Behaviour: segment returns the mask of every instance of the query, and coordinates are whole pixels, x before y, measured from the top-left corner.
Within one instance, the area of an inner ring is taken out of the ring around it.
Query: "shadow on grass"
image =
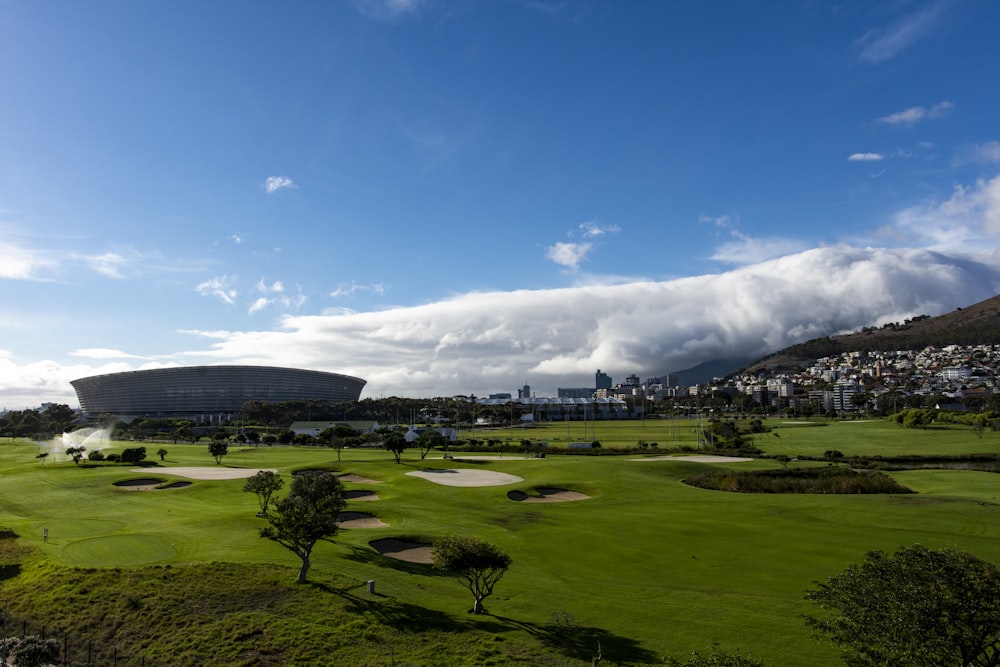
[[[516,631],[526,632],[551,648],[574,660],[591,661],[599,656],[620,663],[657,663],[659,656],[641,647],[636,640],[616,635],[600,628],[576,625],[572,615],[565,612],[554,614],[551,622],[546,624],[531,623],[489,613],[463,617],[399,600],[383,594],[366,592],[366,583],[344,588],[338,588],[322,583],[310,583],[314,588],[343,599],[353,612],[369,614],[385,626],[409,632],[418,632],[432,630],[447,632],[462,632],[474,627],[481,631],[500,634]]]
[[[366,583],[344,589],[334,588],[322,583],[312,585],[325,592],[339,597],[345,601],[352,612],[369,614],[383,625],[408,632],[429,630],[456,631],[467,629],[468,625],[456,619],[448,613],[400,601],[392,597],[377,593],[369,594],[365,592]]]
[[[492,631],[497,632],[504,628],[516,628],[535,636],[545,644],[569,657],[584,661],[602,658],[619,663],[654,663],[660,660],[659,656],[640,646],[638,641],[611,633],[601,628],[577,625],[572,615],[565,612],[558,612],[547,624],[538,624],[500,616],[491,616],[497,621]]]

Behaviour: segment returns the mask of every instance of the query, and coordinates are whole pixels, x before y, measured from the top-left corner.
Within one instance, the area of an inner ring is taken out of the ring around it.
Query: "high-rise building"
[[[611,376],[602,372],[599,368],[595,375],[595,389],[599,390],[602,389],[610,389],[613,385]]]

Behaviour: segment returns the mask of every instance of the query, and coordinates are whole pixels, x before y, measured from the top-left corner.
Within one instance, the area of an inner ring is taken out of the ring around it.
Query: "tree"
[[[407,446],[407,443],[404,436],[397,431],[395,431],[388,434],[383,441],[383,447],[388,451],[393,453],[396,463],[399,464],[401,459],[401,455]]]
[[[721,651],[718,647],[714,647],[711,654],[703,655],[698,651],[694,651],[689,659],[684,662],[668,657],[665,662],[666,667],[763,667],[763,663],[751,657],[743,656],[738,653],[730,653]]]
[[[297,582],[305,584],[312,551],[317,541],[335,535],[337,531],[339,514],[345,505],[344,490],[341,481],[331,474],[313,471],[302,473],[294,477],[288,496],[276,502],[273,510],[266,515],[270,525],[260,530],[260,536],[277,542],[297,555],[302,560]]]
[[[121,454],[121,461],[125,463],[138,464],[146,458],[146,447],[137,447],[135,448],[126,448]]]
[[[2,648],[4,656],[11,658],[18,667],[40,667],[56,663],[59,657],[61,646],[59,641],[55,639],[43,639],[33,635],[20,638],[12,637],[7,639]]]
[[[244,492],[251,492],[256,494],[259,502],[261,515],[266,515],[269,508],[272,495],[283,487],[284,481],[277,472],[266,470],[261,470],[254,475],[248,478],[243,488]]]
[[[66,448],[66,452],[73,460],[75,464],[79,464],[79,461],[84,457],[84,453],[86,450],[86,448],[82,446],[71,446]]]
[[[474,605],[470,613],[479,614],[487,613],[481,602],[493,593],[494,586],[502,577],[511,564],[511,557],[494,545],[473,537],[450,535],[435,542],[433,548],[433,566],[437,569],[453,574],[473,593]]]
[[[426,429],[419,435],[415,441],[421,452],[420,457],[422,461],[430,452],[434,448],[444,446],[447,441],[439,431],[432,429]]]
[[[168,452],[165,448],[160,448],[156,453],[160,458],[162,462],[163,461],[165,460],[165,456],[169,453]]]
[[[228,443],[223,440],[213,440],[209,445],[209,452],[214,457],[217,464],[221,464],[222,458],[228,454]]]
[[[39,459],[41,461],[42,465],[44,465],[45,459],[49,456],[49,452],[39,452],[41,453],[37,454],[35,458]]]
[[[833,642],[843,648],[849,665],[913,665],[994,667],[1000,664],[1000,569],[970,554],[953,548],[935,550],[916,544],[911,547],[901,547],[891,556],[880,550],[869,552],[863,562],[817,584],[818,588],[807,591],[806,598],[830,613],[822,617],[806,616],[806,622],[812,627],[831,636]]]

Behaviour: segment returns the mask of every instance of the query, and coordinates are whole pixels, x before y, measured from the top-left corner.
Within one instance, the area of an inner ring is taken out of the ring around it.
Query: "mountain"
[[[717,359],[707,361],[690,368],[680,371],[670,373],[672,382],[681,386],[690,386],[708,383],[715,378],[728,376],[738,369],[745,368],[752,360],[750,359]]]
[[[752,371],[768,369],[799,367],[818,358],[848,352],[905,350],[954,345],[967,346],[989,344],[1000,344],[1000,294],[984,301],[935,317],[921,316],[899,323],[888,323],[879,328],[871,327],[849,334],[819,338],[785,348],[750,365],[748,369]]]

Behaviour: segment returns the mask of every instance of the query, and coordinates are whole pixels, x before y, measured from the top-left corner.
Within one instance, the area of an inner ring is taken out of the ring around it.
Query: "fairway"
[[[399,465],[388,452],[370,449],[344,450],[340,462],[330,449],[289,447],[231,449],[222,466],[214,466],[205,445],[167,445],[170,453],[162,464],[138,469],[111,466],[87,468],[58,460],[39,465],[35,444],[5,443],[0,449],[0,503],[5,508],[3,522],[55,562],[68,566],[125,567],[222,561],[297,565],[291,553],[258,536],[257,499],[241,490],[246,472],[273,468],[287,480],[298,470],[323,469],[338,472],[351,496],[340,534],[315,548],[312,569],[334,571],[359,585],[376,580],[380,594],[445,613],[462,612],[466,601],[460,588],[425,565],[427,553],[401,561],[389,554],[407,544],[424,546],[449,533],[473,535],[497,544],[511,555],[514,563],[490,600],[489,610],[501,618],[542,625],[561,611],[572,615],[581,626],[600,629],[606,659],[625,663],[709,649],[713,644],[751,654],[771,665],[837,665],[837,652],[809,633],[799,616],[810,610],[802,595],[811,584],[861,560],[867,551],[921,543],[930,547],[955,546],[1000,563],[1000,475],[982,472],[929,470],[892,473],[899,482],[919,492],[908,496],[842,496],[733,494],[687,487],[683,479],[711,469],[751,470],[778,467],[772,460],[688,459],[634,451],[625,456],[549,455],[544,460],[511,454],[485,459],[481,453],[420,460],[416,450],[406,450]],[[912,450],[998,451],[997,435],[950,431],[911,433],[889,423],[847,423],[824,426],[788,426],[758,437],[763,450],[805,456],[835,448],[846,454]],[[114,482],[139,478],[191,480],[185,488],[139,492],[116,489]],[[575,502],[525,502],[565,494]],[[621,426],[620,442],[634,433],[635,423]],[[191,468],[203,468],[214,473],[191,478]],[[461,485],[444,485],[442,479],[465,479]],[[611,424],[597,427],[612,435]]]

